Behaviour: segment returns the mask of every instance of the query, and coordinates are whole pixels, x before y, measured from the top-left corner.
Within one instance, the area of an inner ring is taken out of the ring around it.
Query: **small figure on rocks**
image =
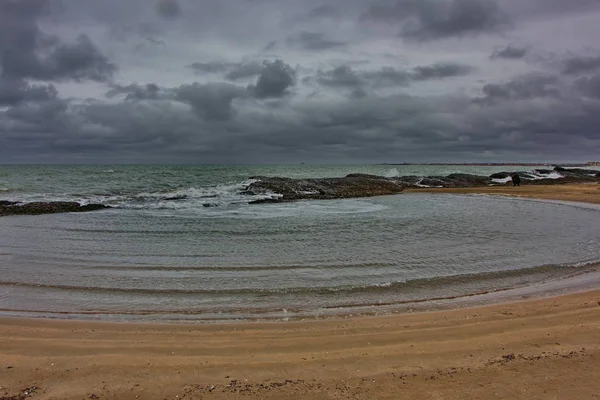
[[[513,181],[513,186],[520,186],[521,180],[519,175],[517,174],[519,173],[513,173],[512,175],[511,173],[512,183]]]

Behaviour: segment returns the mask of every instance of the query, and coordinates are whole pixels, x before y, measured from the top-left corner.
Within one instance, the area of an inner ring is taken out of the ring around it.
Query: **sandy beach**
[[[232,399],[236,398],[281,399],[600,399],[600,289],[586,292],[471,308],[426,313],[339,319],[306,322],[180,325],[0,318],[0,399]],[[504,186],[469,189],[414,189],[409,191],[505,195],[600,204],[600,185]]]

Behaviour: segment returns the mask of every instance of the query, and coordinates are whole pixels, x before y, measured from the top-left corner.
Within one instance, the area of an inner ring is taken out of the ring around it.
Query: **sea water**
[[[249,204],[249,196],[242,193],[245,186],[256,176],[333,177],[359,172],[388,176],[411,175],[444,175],[457,172],[487,175],[507,168],[495,167],[352,165],[348,166],[0,166],[0,199],[21,201],[64,200],[106,204],[115,207],[97,212],[0,217],[0,314],[128,320],[193,321],[268,320],[388,312],[434,300],[461,298],[557,280],[594,269],[600,258],[600,210],[592,207],[497,197],[412,193],[368,198],[269,204]]]

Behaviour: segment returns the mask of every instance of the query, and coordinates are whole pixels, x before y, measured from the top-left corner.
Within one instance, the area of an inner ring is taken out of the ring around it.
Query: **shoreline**
[[[600,204],[600,184],[594,183],[586,183],[582,184],[533,185],[524,185],[516,187],[503,185],[482,187],[462,188],[406,188],[403,193],[419,193],[462,194],[485,195],[506,196],[510,197],[541,200],[550,200],[596,204]]]
[[[600,299],[600,290],[592,284],[586,291],[517,301],[504,300],[500,303],[424,312],[300,321],[191,324],[59,320],[38,318],[0,317],[0,399],[101,399],[108,398],[131,399],[233,399],[241,396],[260,399],[424,398],[545,399],[600,398]],[[409,189],[405,192],[507,195],[519,197],[600,204],[600,186],[592,184],[446,189],[433,188]]]

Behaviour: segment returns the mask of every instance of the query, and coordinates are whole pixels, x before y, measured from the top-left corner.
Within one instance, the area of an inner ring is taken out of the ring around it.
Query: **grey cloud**
[[[504,101],[514,99],[529,99],[543,97],[557,97],[561,94],[558,85],[559,82],[557,77],[548,75],[532,74],[518,77],[506,83],[500,84],[485,84],[482,89],[484,97],[476,99],[476,102],[482,104],[493,104],[499,101]]]
[[[441,39],[451,37],[458,37],[500,31],[512,25],[510,17],[492,0],[399,0],[392,6],[381,3],[372,5],[362,17],[362,21],[381,21],[390,23],[399,24],[400,35],[406,39],[418,41],[425,41]]]
[[[575,85],[583,94],[589,97],[595,98],[600,100],[600,73],[595,74],[589,77],[583,77],[576,80]]]
[[[180,6],[177,0],[159,0],[156,5],[156,9],[158,14],[162,17],[167,18],[174,18],[179,16],[181,12]]]
[[[231,64],[227,63],[217,62],[208,62],[204,63],[200,62],[196,62],[189,65],[188,67],[198,73],[220,73],[225,71],[231,67]]]
[[[338,9],[333,6],[329,5],[323,5],[313,9],[308,13],[308,17],[311,18],[330,18],[334,17],[338,15]]]
[[[253,78],[261,74],[261,73],[265,67],[264,64],[257,62],[247,62],[233,63],[219,62],[213,61],[215,62],[199,62],[193,63],[188,66],[198,74],[208,74],[225,73],[224,77],[228,80],[234,81]]]
[[[322,85],[334,88],[338,88],[363,89],[355,93],[363,95],[366,88],[376,88],[406,86],[412,81],[418,81],[433,80],[466,75],[475,71],[473,67],[461,64],[447,63],[441,63],[425,66],[419,66],[411,69],[403,70],[396,69],[392,67],[384,67],[378,70],[357,71],[346,65],[337,67],[327,71],[319,70],[314,78],[316,82]]]
[[[474,71],[473,67],[467,65],[451,63],[441,63],[427,66],[419,66],[414,68],[413,73],[413,79],[419,80],[442,79],[448,77],[452,77],[468,75]]]
[[[343,66],[339,66],[327,71],[317,71],[316,80],[319,84],[331,87],[354,88],[360,87],[366,84],[366,80],[351,68],[345,65]]]
[[[38,76],[30,76],[33,78],[50,80],[55,79],[62,80],[67,79],[82,80],[87,79],[97,81],[106,81],[110,79],[116,69],[115,65],[109,62],[86,35],[80,35],[74,44],[60,44],[54,48],[47,59],[43,60]]]
[[[511,60],[522,59],[528,53],[529,49],[525,47],[520,47],[509,45],[503,48],[497,49],[490,55],[490,59],[494,60],[495,59],[513,59]]]
[[[558,15],[563,16],[571,14],[587,13],[600,10],[600,3],[596,0],[572,0],[568,1],[560,0],[531,0],[527,1],[515,0],[503,0],[503,4],[506,4],[517,18],[531,19],[542,18],[547,18],[548,15],[553,16]]]
[[[59,1],[48,0],[55,12],[49,15],[44,0],[0,1],[0,157],[3,161],[26,162],[283,162],[480,161],[542,161],[590,158],[600,153],[600,80],[594,59],[597,53],[575,53],[593,46],[594,16],[589,10],[598,10],[598,0],[500,0],[496,3],[461,0],[393,0],[373,6],[357,26],[357,16],[373,3],[366,0],[287,2],[276,3],[271,0],[177,1],[184,13],[157,12],[157,0],[62,0],[64,11],[54,7]],[[509,13],[518,29],[505,39],[513,45],[496,49],[499,59],[520,57],[515,40],[536,44],[536,51],[559,55],[535,58],[528,52],[524,57],[557,75],[528,74],[534,63],[490,64],[490,48],[499,39],[476,37],[510,27]],[[101,55],[105,46],[120,64],[119,74],[111,73],[120,85],[109,85],[109,98],[87,99],[106,86],[93,83],[72,84],[74,80],[104,80],[111,75],[94,70],[94,47]],[[326,51],[306,51],[301,42],[287,43],[287,37],[296,32],[319,32],[306,40],[347,41],[343,56]],[[292,65],[254,62],[268,57],[259,47],[276,38],[276,50]],[[34,82],[41,77],[70,83],[56,86],[62,92],[81,97],[70,100],[61,99],[53,84]],[[570,24],[568,35],[550,36],[554,28]],[[144,39],[145,51],[129,55],[133,45]],[[88,45],[75,39],[79,32],[89,34]],[[397,46],[397,32],[411,44]],[[456,55],[455,67],[448,68],[448,54]],[[402,67],[416,60],[424,60],[418,68]],[[440,43],[424,42],[447,38],[467,38]],[[200,80],[207,83],[189,83],[193,70]],[[155,39],[166,45],[148,46]],[[515,70],[526,75],[511,78]],[[311,75],[295,85],[299,76]],[[477,98],[467,94],[479,89]],[[368,65],[355,63],[368,58]]]
[[[232,104],[233,100],[247,95],[246,89],[240,86],[224,83],[215,83],[201,84],[196,83],[188,85],[183,85],[176,89],[174,99],[189,104],[198,115],[207,120],[227,120],[233,117],[233,113]]]
[[[309,32],[301,32],[301,33],[288,37],[287,42],[292,45],[298,46],[306,50],[314,51],[329,50],[335,48],[341,47],[346,45],[346,42],[335,41],[327,38],[325,34],[321,33]]]
[[[79,35],[74,43],[63,43],[57,37],[45,34],[39,29],[37,20],[44,11],[46,2],[29,0],[17,1],[8,0],[0,3],[0,13],[3,17],[0,21],[0,66],[2,76],[13,79],[21,79],[28,78],[40,80],[83,80],[106,81],[111,77],[116,69],[98,49],[87,35]]]
[[[55,159],[71,160],[74,154],[90,156],[91,161],[106,161],[115,156],[126,157],[128,161],[195,162],[200,158],[205,162],[238,162],[317,161],[326,155],[328,161],[407,161],[439,160],[440,154],[449,155],[450,159],[486,160],[485,152],[491,151],[503,160],[524,160],[530,151],[549,157],[558,157],[571,150],[573,155],[598,153],[599,148],[593,141],[600,139],[592,127],[600,126],[600,102],[586,102],[559,91],[547,102],[536,101],[536,94],[520,96],[518,101],[500,101],[483,105],[473,102],[466,96],[418,96],[402,95],[349,97],[340,101],[305,100],[292,107],[284,101],[279,113],[267,113],[238,104],[233,118],[232,102],[249,94],[243,87],[232,85],[208,85],[192,84],[173,89],[161,89],[175,97],[151,102],[132,101],[115,104],[97,102],[87,105],[77,106],[58,101],[44,102],[37,106],[23,105],[0,114],[0,139],[2,151],[8,152],[18,148],[21,156],[38,154],[41,149],[52,149]],[[7,120],[13,128],[10,135],[6,135]],[[220,104],[222,109],[214,111],[215,103]],[[206,118],[211,112],[219,118]],[[30,140],[28,145],[22,145],[24,139]]]
[[[292,67],[280,60],[277,60],[272,62],[265,62],[264,67],[257,81],[256,85],[252,85],[248,88],[256,98],[275,98],[284,96],[287,92],[288,89],[296,84],[296,73]]]
[[[226,79],[234,81],[242,79],[248,79],[260,75],[265,67],[263,64],[256,62],[250,62],[246,63],[233,64],[230,69],[225,76]]]
[[[66,101],[59,99],[52,99],[47,101],[23,103],[8,109],[0,119],[0,128],[3,124],[1,122],[10,122],[9,129],[4,128],[5,134],[9,135],[16,136],[17,140],[37,140],[35,135],[42,134],[47,138],[49,134],[61,135],[72,126],[71,120],[67,114],[68,104]]]
[[[159,86],[153,83],[150,83],[143,85],[134,84],[126,85],[127,86],[114,85],[112,89],[107,93],[107,97],[114,97],[120,94],[126,94],[125,100],[133,101],[134,100],[151,100],[158,99],[160,94],[160,90]]]
[[[267,43],[263,49],[264,52],[267,52],[273,50],[277,45],[277,41],[269,41],[271,42]]]
[[[594,71],[600,69],[600,56],[575,56],[568,58],[563,62],[564,66],[563,65],[562,73],[569,75],[573,75],[585,73]]]
[[[22,80],[15,80],[3,78],[0,78],[0,106],[14,106],[26,102],[41,102],[58,98],[58,93],[56,89],[53,85],[32,85]]]

